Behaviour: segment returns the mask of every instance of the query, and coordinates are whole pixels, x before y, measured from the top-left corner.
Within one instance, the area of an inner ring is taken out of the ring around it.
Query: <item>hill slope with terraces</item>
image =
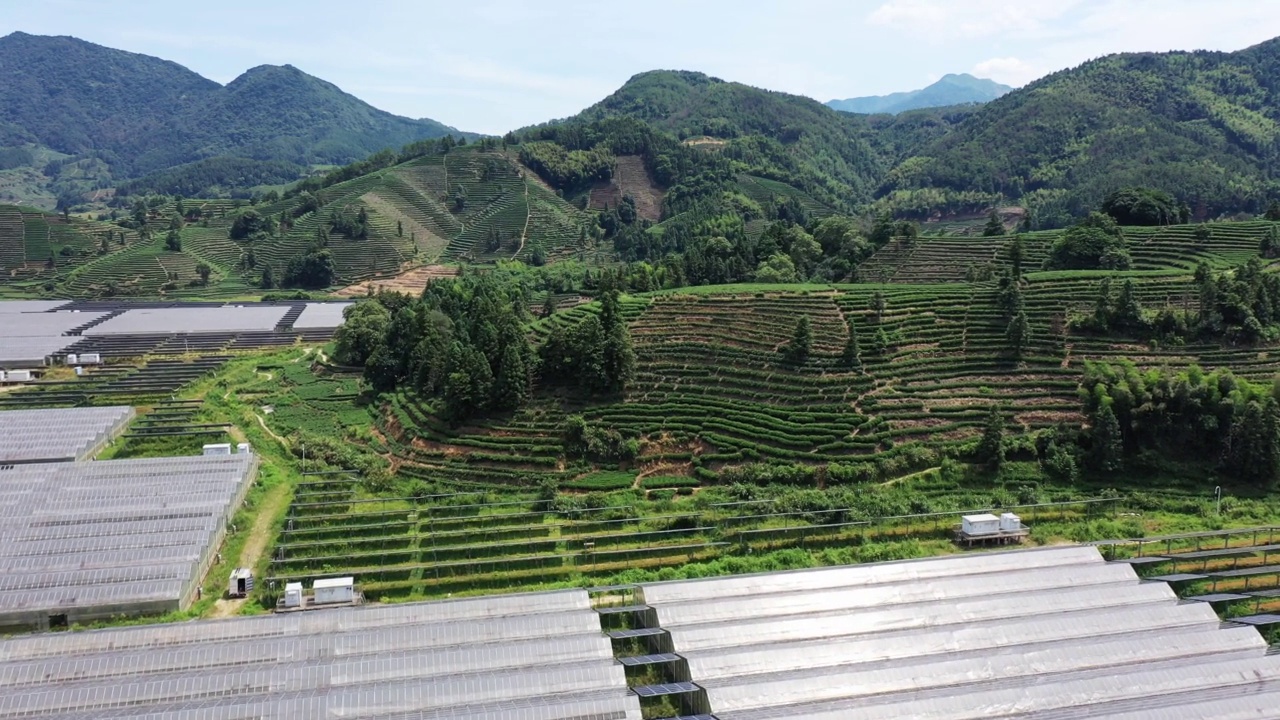
[[[574,472],[565,470],[560,429],[569,413],[642,439],[634,468],[641,473],[692,475],[743,462],[765,461],[855,465],[869,477],[891,478],[938,461],[934,451],[974,441],[981,434],[992,407],[998,407],[1016,434],[1084,422],[1078,390],[1085,362],[1131,360],[1140,367],[1228,369],[1241,378],[1267,384],[1280,370],[1280,359],[1267,348],[1202,341],[1163,345],[1120,333],[1108,336],[1070,329],[1069,318],[1093,312],[1102,278],[1133,279],[1137,301],[1150,310],[1169,307],[1196,314],[1201,302],[1192,274],[1198,260],[1224,271],[1257,256],[1259,241],[1277,225],[1254,222],[1212,224],[1213,239],[1193,246],[1190,227],[1127,228],[1135,271],[1034,272],[1055,233],[1029,235],[1024,294],[1032,341],[1020,360],[1010,357],[995,281],[965,282],[966,263],[988,263],[997,271],[1008,268],[1008,239],[919,238],[912,247],[886,246],[866,267],[870,282],[848,285],[712,286],[630,296],[622,301],[637,356],[637,376],[622,398],[582,404],[553,395],[541,396],[513,416],[453,429],[434,416],[432,403],[405,391],[390,398],[382,430],[406,467],[465,485],[527,484],[541,473],[569,483]],[[800,367],[789,364],[781,352],[801,316],[809,318],[813,338],[810,356]],[[598,307],[586,304],[537,322],[534,333],[544,337],[553,325],[567,327]],[[861,369],[840,365],[850,323],[858,333]],[[877,293],[885,299],[883,315],[874,310]]]

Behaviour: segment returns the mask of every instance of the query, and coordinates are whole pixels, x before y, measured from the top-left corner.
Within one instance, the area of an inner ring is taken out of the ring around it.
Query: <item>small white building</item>
[[[232,455],[231,444],[229,443],[218,443],[216,444],[205,444],[203,447],[203,455],[207,456],[226,455]]]
[[[1001,514],[999,526],[1000,532],[1005,533],[1014,533],[1019,532],[1022,528],[1020,517],[1013,513],[1006,512]]]
[[[289,608],[299,608],[303,606],[303,586],[301,582],[286,583],[283,601],[284,607]]]
[[[247,454],[251,453],[251,449],[249,443],[239,443],[237,446],[237,454]]]
[[[336,578],[318,579],[313,583],[314,599],[316,604],[350,603],[354,601],[354,579],[350,577],[340,577]]]
[[[964,535],[971,536],[994,535],[999,533],[1001,528],[1001,519],[991,513],[963,516],[961,530]]]
[[[73,353],[70,353],[66,355],[65,363],[68,365],[74,365],[78,364],[78,359],[77,355]]]
[[[79,364],[86,365],[101,364],[102,361],[100,353],[84,353],[79,356]]]
[[[30,370],[12,370],[7,372],[5,379],[10,382],[30,382],[32,379],[32,375]]]
[[[236,568],[231,573],[229,578],[228,597],[245,597],[254,589],[254,580],[251,569],[247,568]]]

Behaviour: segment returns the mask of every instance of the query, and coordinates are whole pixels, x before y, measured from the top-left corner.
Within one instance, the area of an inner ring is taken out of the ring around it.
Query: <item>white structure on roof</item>
[[[303,587],[302,582],[291,582],[286,584],[283,601],[285,608],[297,608],[302,607],[304,602]]]
[[[207,444],[203,445],[203,450],[202,454],[205,456],[223,456],[232,454],[231,443],[215,443],[213,444]]]
[[[964,534],[972,536],[991,535],[1001,532],[1001,519],[993,514],[985,513],[963,516],[961,529]]]
[[[1014,513],[1008,512],[1000,514],[999,523],[999,531],[1003,533],[1013,533],[1018,532],[1023,529],[1020,517]]]
[[[319,604],[348,603],[355,601],[354,590],[354,579],[350,577],[340,577],[336,578],[318,579],[313,583],[314,603]]]

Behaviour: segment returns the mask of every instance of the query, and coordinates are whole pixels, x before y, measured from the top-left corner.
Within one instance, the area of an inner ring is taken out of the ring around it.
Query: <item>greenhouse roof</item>
[[[0,468],[0,595],[0,625],[18,624],[23,613],[63,613],[109,607],[126,614],[130,603],[179,601],[200,577],[201,563],[223,532],[257,465],[253,455],[244,455],[26,464]]]
[[[134,415],[133,408],[125,406],[41,409],[0,411],[0,464],[43,461],[67,461],[84,459],[120,432]]]
[[[639,720],[641,711],[583,590],[355,608],[332,608],[310,612],[63,634],[46,634],[0,641],[0,717],[136,718],[416,718],[557,720],[570,717]]]
[[[1267,717],[1280,691],[1280,656],[1268,656],[1266,643],[1253,627],[1224,626],[1207,603],[1182,603],[1167,584],[1141,581],[1127,563],[1105,563],[1095,547],[1065,547],[1012,552],[967,554],[910,561],[643,585],[639,593],[671,636],[671,649],[688,662],[689,680],[705,693],[706,710],[721,720],[762,720],[776,718],[1082,718]],[[1234,697],[1230,715],[1202,714],[1209,697]]]

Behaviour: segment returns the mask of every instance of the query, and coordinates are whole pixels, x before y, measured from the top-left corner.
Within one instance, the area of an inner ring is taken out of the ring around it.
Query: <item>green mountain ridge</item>
[[[303,165],[351,163],[377,151],[448,134],[475,137],[432,120],[403,118],[377,109],[332,85],[290,66],[256,66],[224,87],[170,61],[108,48],[69,37],[45,37],[16,32],[0,39],[0,147],[44,147],[70,157],[46,171],[49,186],[58,197],[69,200],[112,181],[128,180],[210,158],[230,156]],[[109,165],[109,177],[62,178],[61,168],[93,159]]]
[[[910,110],[989,102],[1015,89],[988,79],[975,77],[966,73],[958,74],[948,74],[928,86],[917,90],[893,93],[881,96],[869,96],[831,100],[825,103],[828,107],[845,112],[867,114],[895,114]]]

